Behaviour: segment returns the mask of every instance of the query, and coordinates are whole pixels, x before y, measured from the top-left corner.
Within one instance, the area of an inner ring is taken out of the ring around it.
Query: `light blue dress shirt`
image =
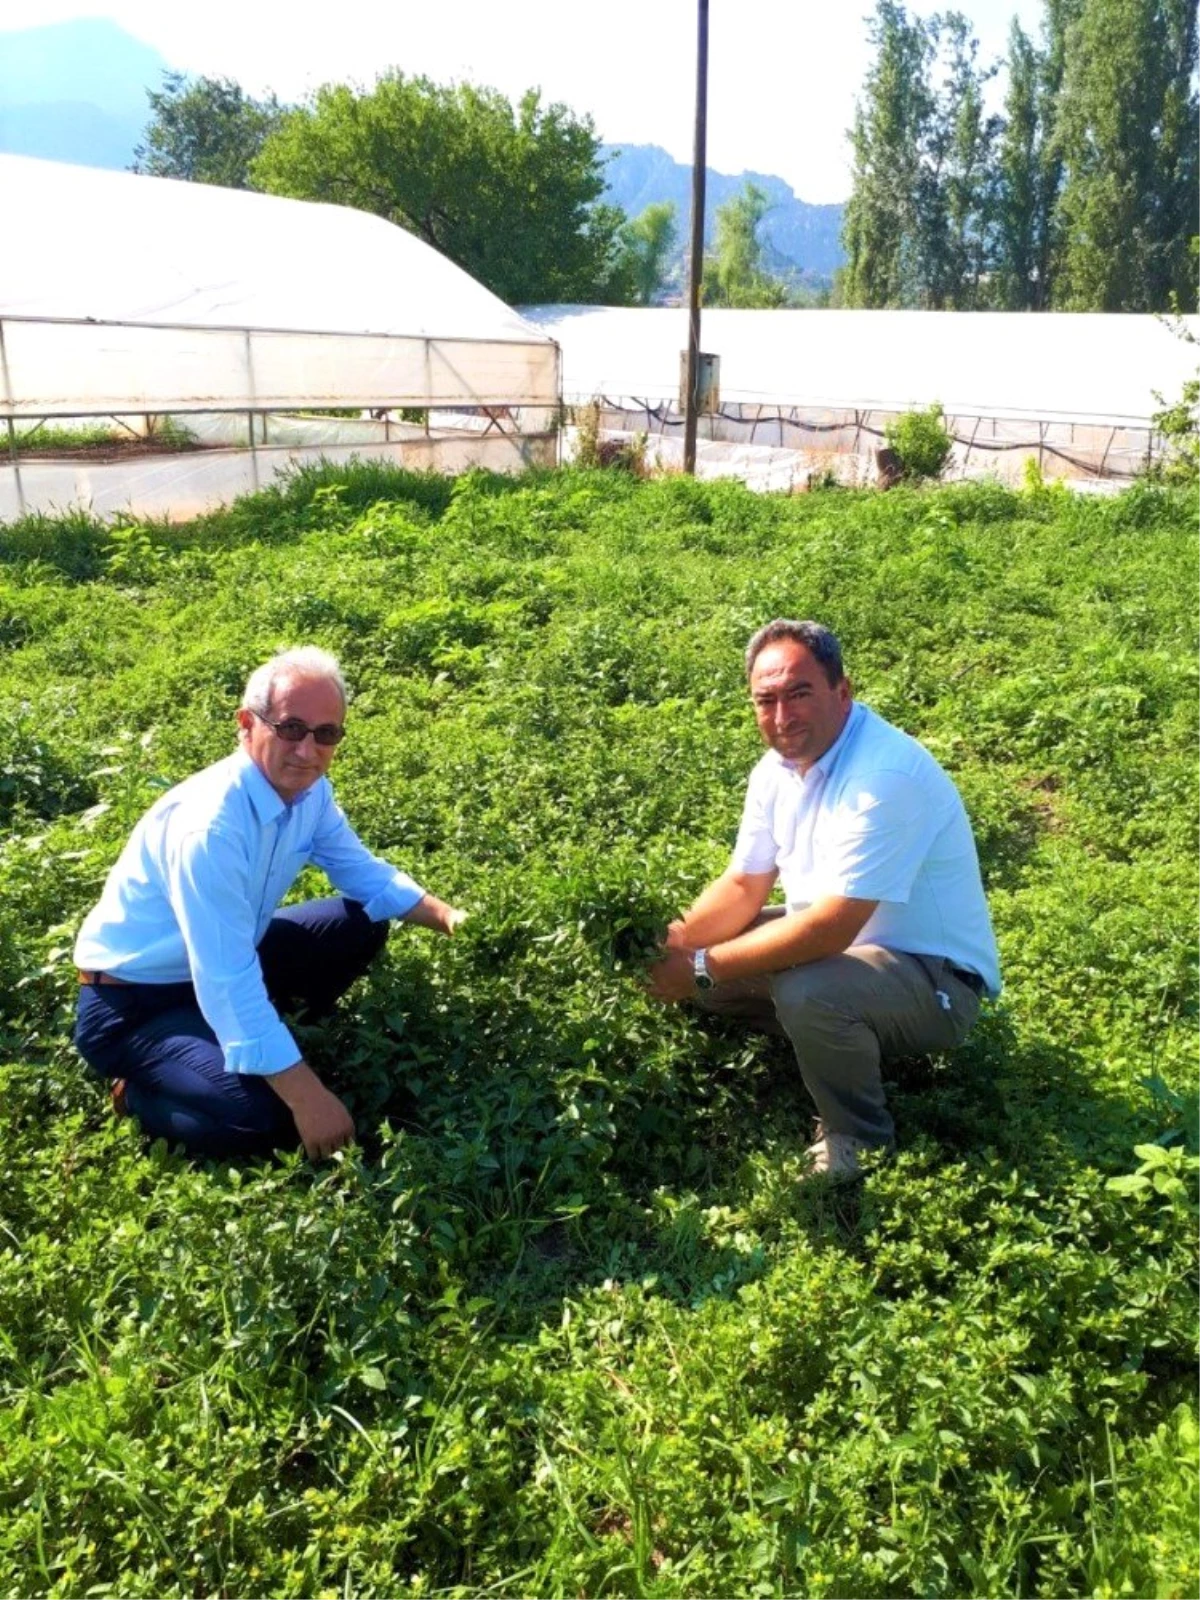
[[[223,1049],[227,1072],[272,1075],[297,1063],[302,1053],[268,999],[256,950],[280,902],[306,864],[319,865],[339,893],[362,903],[371,921],[406,915],[426,892],[413,879],[371,854],[350,827],[325,776],[290,804],[282,800],[250,757],[240,750],[171,789],[141,818],[107,879],[101,898],[82,925],[73,954],[78,967],[139,983],[164,984],[192,981],[201,1010]]]
[[[734,870],[756,874],[777,870],[790,911],[798,911],[830,895],[880,902],[853,943],[942,958],[980,975],[992,997],[1001,991],[999,961],[969,820],[953,781],[921,743],[856,702],[837,740],[806,772],[771,750],[752,772],[732,863]]]

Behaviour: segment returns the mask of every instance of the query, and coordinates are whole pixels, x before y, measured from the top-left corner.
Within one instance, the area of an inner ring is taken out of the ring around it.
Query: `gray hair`
[[[800,621],[778,618],[761,627],[752,637],[746,649],[745,668],[748,680],[759,653],[767,646],[784,638],[805,646],[823,670],[831,687],[836,687],[845,676],[840,641],[830,629],[821,624],[810,620]]]
[[[340,665],[333,655],[315,646],[302,646],[280,652],[255,670],[246,682],[241,704],[243,708],[264,717],[270,711],[276,686],[280,679],[322,679],[331,683],[338,689],[344,712],[347,702],[347,691]]]

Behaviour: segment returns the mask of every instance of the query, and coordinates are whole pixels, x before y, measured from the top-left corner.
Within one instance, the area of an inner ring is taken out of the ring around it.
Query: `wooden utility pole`
[[[708,0],[697,0],[697,66],[689,276],[689,326],[685,380],[685,401],[684,470],[691,475],[695,472],[700,340],[700,298],[703,267],[704,214],[705,206],[707,71],[708,47]]]

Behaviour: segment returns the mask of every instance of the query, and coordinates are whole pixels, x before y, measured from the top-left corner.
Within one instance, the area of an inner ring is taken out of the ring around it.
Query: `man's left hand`
[[[670,931],[661,957],[648,968],[646,986],[651,997],[664,1003],[673,1003],[695,998],[696,992],[691,950],[672,938]]]
[[[401,919],[451,936],[468,915],[467,911],[452,906],[430,893],[426,893],[420,901]]]

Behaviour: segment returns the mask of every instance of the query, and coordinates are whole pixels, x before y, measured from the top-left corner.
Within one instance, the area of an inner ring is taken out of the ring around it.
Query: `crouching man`
[[[81,984],[75,1041],[94,1073],[114,1082],[114,1104],[136,1116],[145,1132],[209,1157],[252,1155],[301,1143],[310,1158],[325,1157],[350,1142],[356,1130],[347,1109],[305,1062],[278,1010],[287,1007],[307,1022],[323,1018],[384,946],[391,917],[451,934],[464,916],[367,850],[338,808],[326,772],[345,731],[346,690],[338,663],[323,651],[307,646],[278,655],[251,674],[237,715],[238,750],[170,790],[140,819],[78,936],[74,954]],[[276,909],[302,868],[311,862],[322,868],[341,897]]]
[[[746,671],[757,724],[768,749],[751,776],[731,865],[669,929],[662,955],[650,972],[649,991],[663,1002],[688,1001],[788,1036],[819,1117],[806,1171],[835,1178],[854,1177],[862,1150],[890,1146],[895,1136],[879,1070],[885,1058],[945,1050],[961,1044],[976,1018],[982,997],[1000,992],[998,957],[968,817],[954,783],[918,742],[854,700],[836,637],[819,623],[775,620],[754,635],[746,652]],[[765,909],[776,880],[781,880],[786,906]]]

